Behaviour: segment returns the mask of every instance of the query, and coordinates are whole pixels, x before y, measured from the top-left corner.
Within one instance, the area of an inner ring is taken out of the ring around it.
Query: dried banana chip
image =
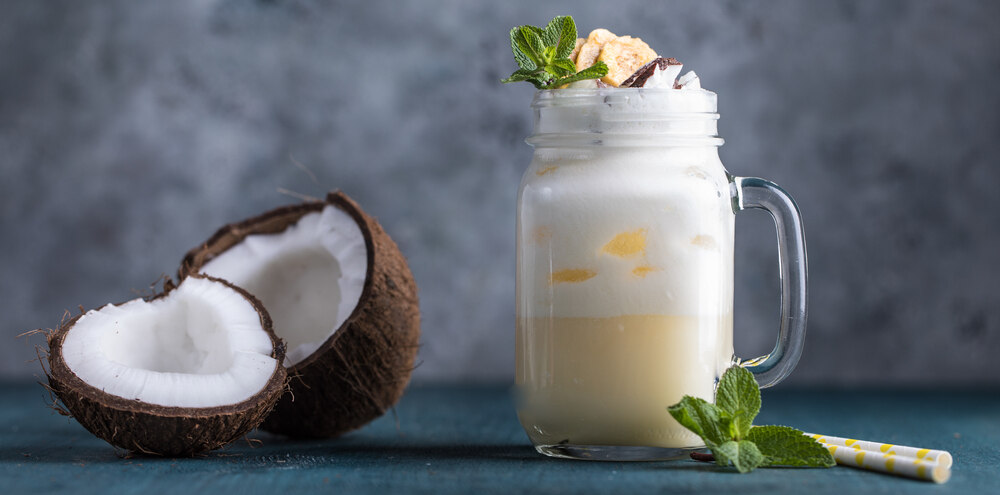
[[[602,49],[605,44],[618,38],[615,34],[603,28],[592,30],[585,43],[580,48],[575,61],[577,72],[591,66],[597,61]]]
[[[577,38],[575,43],[575,47],[569,56],[569,59],[575,63],[577,59],[577,56],[582,46],[587,40],[583,38]]]
[[[605,43],[596,61],[603,61],[608,67],[608,72],[601,80],[613,87],[617,87],[646,64],[657,58],[656,52],[640,39],[629,36],[623,36]],[[583,52],[581,49],[581,57]]]

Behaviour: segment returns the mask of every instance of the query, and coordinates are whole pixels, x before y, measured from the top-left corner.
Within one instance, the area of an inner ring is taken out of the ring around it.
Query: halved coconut
[[[202,276],[190,277],[151,300],[139,299],[86,312],[65,323],[49,336],[49,384],[72,415],[88,430],[113,445],[132,451],[172,456],[191,455],[220,447],[242,436],[261,423],[283,392],[287,372],[283,369],[284,347],[272,332],[270,319],[262,305],[252,296],[225,281]]]
[[[334,192],[326,200],[283,207],[239,223],[223,227],[204,244],[189,252],[181,264],[180,279],[199,272],[228,280],[260,298],[274,321],[276,334],[289,344],[285,363],[291,377],[290,388],[261,427],[267,430],[297,437],[332,437],[359,427],[381,415],[398,400],[408,382],[417,352],[419,333],[419,310],[416,285],[403,255],[379,224],[343,193]]]

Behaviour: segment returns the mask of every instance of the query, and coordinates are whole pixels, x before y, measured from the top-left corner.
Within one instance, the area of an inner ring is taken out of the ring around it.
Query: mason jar
[[[580,459],[643,460],[679,458],[704,445],[699,438],[676,422],[666,410],[686,394],[712,401],[719,376],[730,366],[742,365],[754,372],[761,386],[771,386],[789,373],[800,356],[806,316],[806,258],[800,218],[793,200],[772,182],[729,175],[719,158],[717,95],[705,90],[607,88],[538,91],[534,97],[535,129],[527,142],[535,147],[533,160],[521,179],[517,210],[516,339],[516,378],[519,420],[539,453]],[[771,212],[778,228],[782,298],[779,340],[771,354],[743,362],[733,355],[734,213],[747,208],[764,208]]]

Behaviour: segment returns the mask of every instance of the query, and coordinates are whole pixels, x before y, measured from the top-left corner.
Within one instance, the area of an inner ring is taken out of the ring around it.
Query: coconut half
[[[417,289],[405,258],[379,224],[343,193],[335,192],[325,200],[280,208],[219,230],[207,242],[187,254],[178,273],[181,279],[200,272],[227,280],[259,297],[273,319],[276,334],[287,342],[289,351],[285,363],[291,378],[290,388],[261,427],[273,432],[299,437],[332,437],[357,428],[380,416],[399,399],[410,377],[417,351],[420,328]]]
[[[283,366],[284,346],[274,335],[268,313],[253,296],[225,281],[202,276],[189,278],[150,300],[139,299],[86,312],[65,323],[49,336],[49,385],[70,412],[87,430],[113,445],[132,451],[171,456],[191,455],[218,448],[245,434],[262,422],[283,392],[286,376]]]

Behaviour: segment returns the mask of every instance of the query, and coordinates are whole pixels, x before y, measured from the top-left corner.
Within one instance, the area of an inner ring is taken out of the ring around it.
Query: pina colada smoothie
[[[535,446],[694,448],[702,445],[699,438],[678,424],[666,410],[687,394],[713,401],[715,382],[733,361],[732,326],[734,212],[730,199],[728,177],[717,154],[716,94],[703,90],[693,72],[680,76],[681,63],[660,57],[637,38],[620,37],[600,28],[577,42],[576,61],[578,70],[600,61],[609,66],[608,76],[538,93],[533,104],[536,115],[535,131],[529,141],[537,150],[521,184],[518,213],[517,363],[518,417]]]
[[[517,208],[516,374],[518,417],[538,453],[573,459],[624,461],[677,459],[704,445],[700,438],[676,422],[667,409],[689,395],[713,402],[717,382],[726,370],[738,362],[733,353],[733,268],[735,212],[751,208],[765,209],[776,221],[781,279],[781,315],[777,343],[772,353],[743,362],[762,388],[773,385],[789,374],[801,355],[806,319],[806,256],[801,217],[791,197],[774,183],[759,178],[730,176],[720,161],[716,94],[702,89],[694,72],[682,74],[679,60],[661,57],[640,39],[597,29],[579,39],[572,18],[560,15],[543,27],[525,25],[511,29],[511,47],[520,68],[503,82],[529,81],[539,89],[532,103],[536,125],[527,142],[535,147],[533,160],[521,179]]]

